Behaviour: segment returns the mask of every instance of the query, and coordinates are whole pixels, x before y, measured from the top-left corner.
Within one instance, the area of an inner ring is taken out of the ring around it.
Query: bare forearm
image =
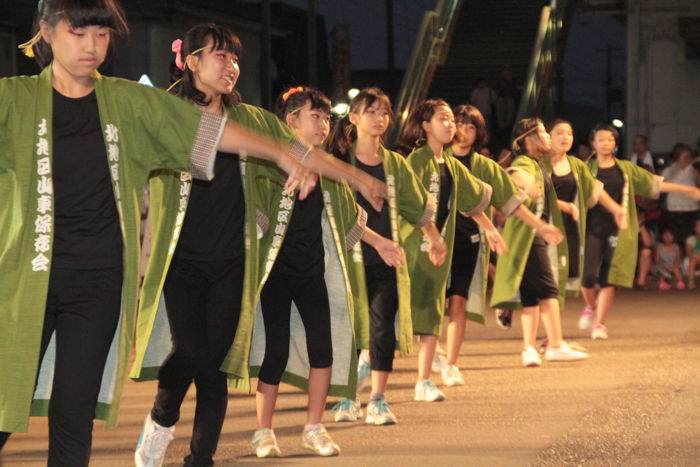
[[[532,228],[538,230],[544,226],[545,224],[541,219],[537,217],[524,205],[520,205],[514,212],[514,216]]]
[[[668,182],[662,182],[660,188],[662,192],[675,192],[683,194],[689,196],[693,196],[697,189],[697,187],[686,185]]]
[[[282,158],[288,156],[288,148],[267,138],[263,137],[232,122],[227,122],[218,146],[219,151],[230,153],[246,153],[253,157],[277,162]]]
[[[436,238],[440,236],[439,230],[438,232],[436,225],[432,222],[428,222],[428,223],[421,228],[421,229],[426,236],[431,239],[438,239]]]
[[[384,238],[370,228],[365,226],[361,240],[375,249],[377,249],[381,243]]]
[[[618,204],[615,200],[610,197],[608,193],[603,190],[600,195],[598,202],[608,211],[613,214],[622,208],[620,204]]]
[[[347,163],[319,149],[313,148],[304,159],[299,162],[323,176],[330,179],[338,181],[345,180],[353,188],[358,189],[370,176],[364,172],[359,170]]]
[[[478,214],[471,217],[483,230],[496,230],[496,228],[493,224],[488,216],[483,212]]]

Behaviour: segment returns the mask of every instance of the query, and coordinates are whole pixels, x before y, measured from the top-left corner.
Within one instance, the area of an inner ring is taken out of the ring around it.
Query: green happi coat
[[[39,362],[40,346],[51,266],[53,233],[52,142],[52,73],[49,65],[37,76],[0,79],[0,222],[0,386],[0,430],[12,432],[26,431],[29,415],[46,414],[50,397],[55,356],[55,335],[51,340],[43,359]],[[211,178],[218,140],[223,130],[225,119],[200,112],[191,105],[167,93],[125,80],[99,76],[95,77],[95,89],[114,193],[119,215],[124,248],[124,278],[120,318],[103,374],[96,415],[110,427],[116,424],[120,398],[134,331],[137,296],[139,258],[140,200],[149,172],[158,169],[189,170],[199,178]],[[36,390],[34,381],[38,370],[39,374]]]
[[[638,253],[638,237],[639,229],[635,199],[636,195],[657,199],[660,195],[663,177],[653,174],[647,170],[628,161],[615,158],[615,164],[622,173],[624,178],[623,194],[621,204],[623,208],[627,213],[628,228],[618,232],[616,245],[608,275],[608,284],[629,288],[633,285]],[[589,165],[592,175],[597,176],[598,165],[596,160],[592,160]]]
[[[475,177],[491,186],[492,192],[490,205],[509,217],[527,198],[524,192],[517,188],[505,170],[493,160],[474,151],[471,156],[471,167],[467,167]],[[479,256],[471,283],[468,290],[468,297],[466,309],[466,318],[484,325],[487,307],[487,289],[490,248],[481,227],[479,227],[481,237],[479,249]],[[452,147],[446,150],[446,154],[453,155]],[[487,211],[492,216],[492,208]],[[446,287],[450,287],[449,280]]]
[[[578,252],[568,252],[571,254],[579,254],[579,269],[577,277],[568,277],[565,294],[570,297],[578,297],[580,292],[581,282],[583,273],[585,246],[585,239],[587,211],[597,204],[601,193],[603,189],[603,184],[594,177],[587,164],[580,159],[574,156],[567,155],[566,158],[569,163],[576,185],[576,196],[574,202],[579,212],[579,219],[577,223],[580,247]],[[557,226],[564,234],[565,228],[562,220],[562,224]],[[547,166],[551,171],[551,167],[547,161]],[[566,242],[566,238],[562,241]]]
[[[446,244],[447,252],[445,261],[440,267],[436,267],[430,262],[427,238],[423,233],[415,229],[402,229],[407,261],[411,277],[411,308],[414,334],[431,335],[439,335],[446,299],[446,289],[451,263],[455,233],[456,217],[458,212],[470,216],[483,212],[488,206],[491,199],[492,190],[490,186],[474,177],[465,166],[450,154],[446,153],[442,155],[452,179],[452,191],[448,206],[449,212],[441,233]],[[407,161],[423,185],[432,196],[436,203],[440,198],[440,171],[438,162],[431,148],[427,144],[415,150],[408,156]],[[436,211],[431,219],[435,222]]]
[[[364,230],[367,217],[366,212],[356,204],[349,186],[344,182],[335,182],[323,178],[319,180],[325,206],[321,218],[325,268],[324,275],[330,304],[333,362],[329,394],[344,397],[354,397],[356,390],[357,345],[355,341],[353,296],[347,266],[353,247],[359,242]],[[249,378],[258,375],[265,353],[266,337],[259,294],[273,267],[283,241],[293,211],[295,194],[282,193],[283,179],[256,180],[254,189],[259,191],[261,198],[269,194],[271,216],[260,223],[264,226],[258,233],[260,246],[258,261],[258,278],[259,288],[252,305],[241,310],[241,317],[233,346],[222,368],[236,379],[235,386],[250,391]],[[296,305],[292,303],[290,321],[290,338],[289,357],[282,381],[306,390],[308,385],[309,366],[305,330]]]
[[[151,254],[147,266],[140,297],[135,341],[136,353],[130,376],[134,380],[140,381],[156,379],[161,365],[172,350],[172,344],[168,316],[162,291],[170,264],[175,251],[188,204],[192,178],[185,172],[163,171],[150,178],[150,217],[152,236]],[[284,175],[270,162],[241,156],[240,162],[245,204],[245,266],[242,300],[242,308],[254,302],[259,290],[258,267],[260,246],[258,232],[268,227],[267,219],[273,215],[270,207],[272,194],[255,189],[256,184],[272,179],[284,184]],[[260,108],[245,104],[227,107],[228,119],[257,133],[277,141],[288,143],[294,140],[294,135],[275,115]],[[274,186],[275,191],[282,192],[282,186]]]
[[[521,309],[522,305],[519,290],[525,267],[535,235],[535,230],[520,220],[514,217],[509,217],[506,223],[503,234],[504,239],[509,248],[508,252],[498,258],[491,302],[492,308]],[[549,208],[549,222],[557,226],[563,227],[562,215],[557,204],[557,199],[553,184],[545,185],[544,176],[540,164],[533,158],[521,155],[515,158],[512,163],[509,172],[518,172],[528,181],[528,185],[534,185],[540,195],[537,199],[528,201],[527,206],[537,217],[541,217],[544,210],[545,198]],[[549,245],[548,250],[554,279],[558,286],[560,300],[564,297],[568,275],[568,254],[566,241],[562,241],[558,246]]]
[[[402,155],[381,147],[380,152],[382,164],[386,179],[389,212],[392,235],[392,240],[402,246],[407,252],[403,232],[420,231],[420,228],[430,222],[433,218],[436,207],[434,200],[423,186]],[[412,350],[413,329],[410,298],[411,290],[411,282],[409,268],[407,262],[396,268],[399,305],[396,320],[396,330],[397,348],[402,355],[408,355]],[[361,331],[367,336],[360,348],[369,349],[369,322],[368,307],[364,306],[364,313],[361,317]],[[356,276],[364,282],[364,267],[361,249],[356,247],[353,256],[354,261],[361,267],[362,275]],[[353,145],[349,155],[352,163],[356,164],[355,145]],[[365,303],[367,302],[366,288],[363,289]]]

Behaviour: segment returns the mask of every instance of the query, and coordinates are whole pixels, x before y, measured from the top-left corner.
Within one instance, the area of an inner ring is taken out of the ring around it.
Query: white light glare
[[[338,103],[332,108],[332,112],[337,115],[341,115],[342,116],[348,113],[349,109],[349,105],[347,103],[341,102],[339,103]]]

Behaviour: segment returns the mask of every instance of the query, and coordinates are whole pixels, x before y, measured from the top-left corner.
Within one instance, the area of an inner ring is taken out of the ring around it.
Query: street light
[[[333,106],[331,110],[334,114],[339,116],[343,116],[347,114],[349,110],[349,106],[348,104],[343,102],[340,102]]]
[[[349,90],[347,94],[350,99],[354,99],[359,93],[360,92],[359,89],[355,88],[353,88]]]
[[[624,125],[622,121],[618,119],[613,119],[612,122],[613,126],[617,127],[618,128],[622,128]]]

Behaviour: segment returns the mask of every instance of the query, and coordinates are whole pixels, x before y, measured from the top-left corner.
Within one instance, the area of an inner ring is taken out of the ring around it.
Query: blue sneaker
[[[362,416],[361,407],[359,400],[354,401],[348,398],[344,398],[333,407],[334,417],[335,422],[350,422],[357,421]]]
[[[376,400],[371,400],[367,406],[367,410],[366,423],[373,425],[388,425],[397,423],[397,418],[391,411],[387,402],[383,399]]]

